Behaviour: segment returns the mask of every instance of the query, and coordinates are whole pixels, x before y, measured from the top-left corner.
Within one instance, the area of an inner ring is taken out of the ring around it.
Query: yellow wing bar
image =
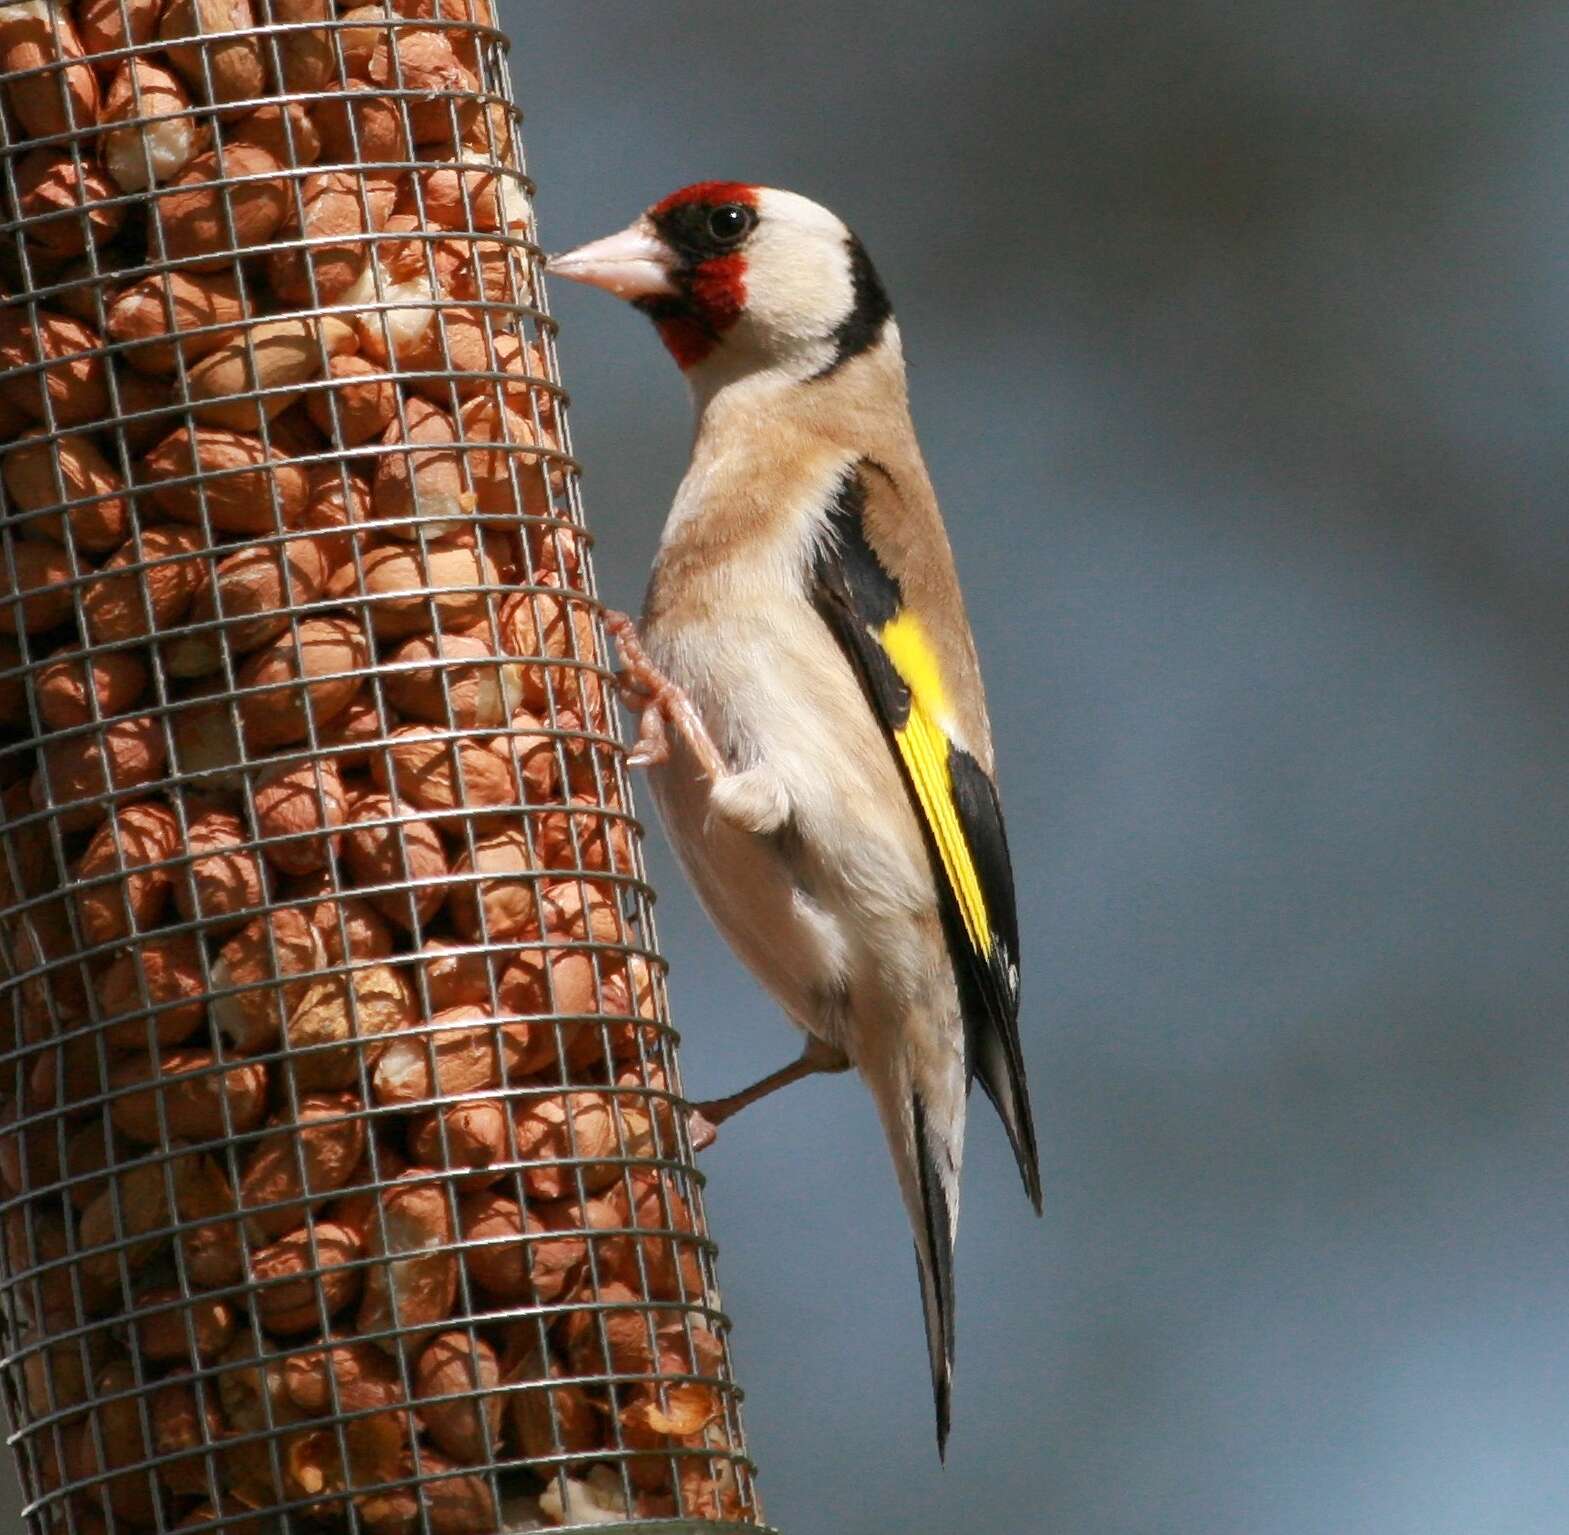
[[[969,940],[980,954],[989,954],[992,944],[991,924],[978,872],[953,799],[948,738],[939,722],[947,714],[946,693],[937,658],[917,617],[905,610],[880,629],[878,639],[910,693],[909,719],[892,733],[963,917]]]

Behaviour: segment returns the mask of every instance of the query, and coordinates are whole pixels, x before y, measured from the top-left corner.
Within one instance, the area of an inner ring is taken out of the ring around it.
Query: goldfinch
[[[692,458],[664,527],[639,627],[613,614],[626,682],[643,715],[635,759],[649,766],[657,805],[682,863],[717,927],[809,1041],[799,1061],[703,1111],[712,1122],[811,1071],[857,1069],[876,1103],[915,1234],[941,1453],[948,1437],[954,1342],[953,1260],[968,1087],[977,1078],[999,1112],[1036,1213],[1042,1207],[1038,1159],[1018,1027],[1018,924],[981,675],[948,541],[910,418],[901,340],[885,290],[862,244],[833,213],[795,193],[734,182],[688,186],[653,206],[624,231],[551,259],[548,271],[622,297],[649,316],[690,384],[697,416]]]

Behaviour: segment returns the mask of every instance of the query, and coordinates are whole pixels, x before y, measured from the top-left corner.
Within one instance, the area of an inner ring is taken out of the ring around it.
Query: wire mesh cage
[[[26,0],[0,5],[0,485],[0,946],[4,1384],[31,1531],[356,1531],[461,1535],[547,1527],[756,1528],[761,1518],[744,1443],[609,687],[503,42],[486,0]]]

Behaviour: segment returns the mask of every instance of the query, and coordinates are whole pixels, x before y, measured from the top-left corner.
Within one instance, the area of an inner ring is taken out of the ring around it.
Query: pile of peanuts
[[[0,993],[15,1030],[0,1066],[0,1304],[24,1473],[45,1529],[271,1531],[273,1510],[321,1527],[460,1535],[647,1517],[757,1518],[743,1463],[652,957],[640,943],[631,823],[624,811],[581,532],[570,514],[551,366],[535,324],[527,205],[487,0],[26,0],[0,8],[1,193],[16,234],[0,259],[0,826]]]

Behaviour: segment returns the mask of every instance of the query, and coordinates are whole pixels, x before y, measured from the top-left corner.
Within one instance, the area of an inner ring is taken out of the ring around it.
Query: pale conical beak
[[[668,246],[656,236],[642,219],[623,231],[549,258],[545,264],[548,273],[602,289],[625,300],[671,295],[678,291],[670,275],[676,259]]]

